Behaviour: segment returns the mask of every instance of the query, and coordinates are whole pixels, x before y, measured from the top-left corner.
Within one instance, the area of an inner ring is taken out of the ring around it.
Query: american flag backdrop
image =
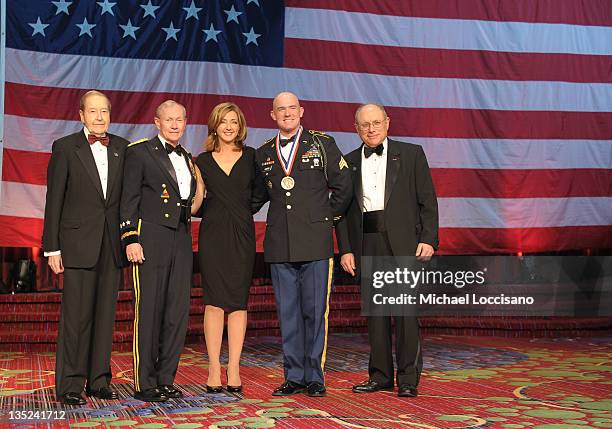
[[[0,246],[40,246],[47,166],[53,139],[79,130],[78,101],[83,92],[96,87],[112,98],[112,132],[132,140],[154,136],[154,108],[168,97],[187,105],[189,125],[183,143],[195,155],[201,152],[209,111],[217,103],[231,99],[244,110],[249,127],[248,144],[256,147],[275,134],[275,124],[270,117],[271,100],[280,90],[291,90],[299,96],[305,109],[303,126],[332,133],[344,153],[360,146],[352,121],[357,105],[371,101],[386,105],[391,119],[390,136],[422,145],[429,160],[439,200],[441,249],[446,253],[526,252],[612,247],[612,0],[182,0],[60,1],[38,0],[6,0],[6,58],[5,108],[0,211]],[[260,243],[266,214],[257,215]]]

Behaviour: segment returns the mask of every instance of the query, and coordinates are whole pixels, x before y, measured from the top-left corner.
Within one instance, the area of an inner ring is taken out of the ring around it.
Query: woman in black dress
[[[222,390],[220,354],[224,323],[224,313],[228,312],[228,332],[229,354],[227,373],[227,389],[238,393],[242,388],[239,370],[240,359],[247,323],[247,302],[251,283],[256,249],[254,224],[251,209],[251,199],[254,187],[259,188],[255,162],[255,150],[244,145],[247,133],[245,118],[238,106],[232,103],[221,103],[212,110],[208,122],[208,136],[205,142],[205,151],[197,157],[196,163],[202,175],[206,190],[199,233],[199,260],[205,306],[204,331],[209,363],[207,390],[211,394]]]

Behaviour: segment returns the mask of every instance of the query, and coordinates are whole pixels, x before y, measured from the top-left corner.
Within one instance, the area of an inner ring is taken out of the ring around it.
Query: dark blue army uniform
[[[123,189],[120,208],[122,241],[125,246],[139,242],[143,248],[145,260],[142,264],[133,263],[135,311],[133,348],[135,392],[140,392],[160,386],[173,384],[184,342],[188,323],[192,272],[191,205],[196,189],[195,171],[189,154],[183,151],[182,156],[191,170],[191,191],[188,199],[181,200],[175,169],[162,142],[157,137],[150,140],[135,142],[128,146],[126,157]]]
[[[264,180],[270,202],[264,246],[265,261],[271,263],[272,278],[283,343],[285,379],[301,385],[316,383],[324,384],[324,369],[327,341],[329,302],[333,268],[333,224],[344,212],[352,197],[352,182],[348,167],[333,138],[320,132],[303,130],[294,147],[295,156],[288,180],[281,164],[284,160],[277,147],[277,136],[269,140],[257,150],[257,162]]]

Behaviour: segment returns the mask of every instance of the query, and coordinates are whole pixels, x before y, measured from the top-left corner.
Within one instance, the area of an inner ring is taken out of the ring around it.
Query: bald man
[[[133,351],[135,398],[147,402],[163,402],[170,398],[181,398],[182,392],[173,384],[184,343],[188,323],[192,272],[191,219],[192,203],[196,194],[196,172],[190,156],[179,143],[185,130],[187,118],[184,106],[169,99],[157,108],[154,120],[159,132],[155,138],[131,143],[127,150],[123,191],[121,199],[121,239],[126,248],[126,255],[133,268],[135,308]]]
[[[270,263],[283,344],[285,382],[272,393],[276,396],[289,395],[306,391],[309,396],[322,396],[326,394],[324,372],[328,327],[328,307],[333,269],[333,223],[342,215],[351,198],[351,179],[348,167],[332,137],[320,132],[305,129],[300,125],[304,110],[295,94],[283,91],[274,98],[271,116],[278,126],[278,133],[257,150],[257,161],[267,187],[270,202],[264,246],[265,260]]]
[[[119,240],[119,201],[122,188],[124,156],[128,142],[122,138],[108,133],[110,122],[111,103],[105,95],[98,91],[89,91],[81,97],[79,112],[83,130],[54,141],[48,169],[43,239],[43,250],[54,273],[64,275],[62,304],[56,355],[56,394],[59,401],[67,405],[84,405],[83,390],[90,396],[105,400],[117,399],[117,394],[110,388],[111,375],[110,362],[117,293],[122,280],[121,267],[125,265]]]

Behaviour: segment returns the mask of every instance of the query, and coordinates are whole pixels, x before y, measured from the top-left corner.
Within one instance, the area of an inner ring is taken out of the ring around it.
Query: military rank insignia
[[[344,168],[348,168],[348,165],[344,158],[341,156],[339,163],[339,169],[342,170]]]

